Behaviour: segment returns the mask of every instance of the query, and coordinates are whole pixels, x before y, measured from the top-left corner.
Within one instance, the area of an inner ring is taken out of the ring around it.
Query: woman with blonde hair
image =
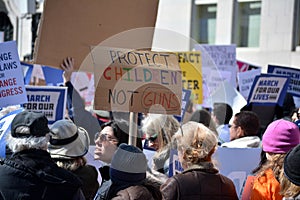
[[[154,114],[150,114],[142,121],[142,131],[146,134],[146,138],[148,143],[148,146],[156,151],[153,157],[152,169],[164,174],[168,175],[168,168],[169,164],[168,162],[170,155],[170,148],[171,140],[172,136],[176,133],[180,126],[180,123],[176,119],[176,118],[171,115]]]
[[[230,179],[219,173],[212,160],[212,156],[216,151],[218,144],[218,140],[215,134],[208,128],[202,124],[190,121],[183,125],[181,129],[174,135],[174,142],[177,144],[178,156],[184,170],[181,174],[177,174],[167,180],[166,183],[161,186],[161,190],[163,199],[205,199],[209,200],[218,199],[238,199],[233,182]]]
[[[287,153],[293,148],[299,144],[300,140],[300,135],[299,128],[292,122],[282,119],[277,120],[269,124],[264,133],[262,139],[262,149],[261,160],[258,167],[253,171],[255,174],[255,180],[254,178],[250,200],[280,200],[284,197],[280,193],[280,187],[279,179],[285,157]]]

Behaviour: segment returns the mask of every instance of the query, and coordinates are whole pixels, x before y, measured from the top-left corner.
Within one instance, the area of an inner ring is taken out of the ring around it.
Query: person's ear
[[[238,125],[236,132],[237,130],[237,137],[240,138],[246,136],[244,134],[244,130],[239,126]]]

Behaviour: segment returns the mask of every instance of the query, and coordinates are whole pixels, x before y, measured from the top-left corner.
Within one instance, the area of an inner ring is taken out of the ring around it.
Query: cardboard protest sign
[[[268,65],[268,73],[271,74],[275,74],[285,76],[290,76],[290,81],[289,83],[287,92],[291,93],[292,95],[300,97],[300,70],[298,69],[287,67],[271,65]]]
[[[181,114],[182,84],[181,73],[177,59],[175,54],[156,52],[108,48],[93,49],[92,53],[95,63],[94,77],[95,81],[95,93],[94,108],[98,110],[134,112],[149,113],[172,114]]]
[[[284,98],[287,91],[288,85],[291,77],[266,74],[263,74],[259,76],[256,76],[250,92],[248,100],[248,104],[251,103],[259,104],[274,105],[278,104],[280,106],[284,105],[283,104]]]
[[[40,111],[44,113],[47,118],[49,122],[49,124],[53,124],[55,121],[59,120],[64,119],[65,115],[67,96],[67,87],[51,86],[26,86],[27,95],[28,103],[24,104],[23,107],[28,110],[35,111]]]
[[[20,63],[19,56],[17,50],[16,41],[9,41],[11,42],[0,43],[0,107],[5,107],[11,105],[16,105],[28,102],[27,101],[25,87],[24,82],[23,71],[22,67]]]
[[[183,84],[182,84],[184,89],[192,91],[192,101],[197,104],[201,104],[203,99],[202,88],[202,80],[201,57],[201,53],[196,51],[192,51],[190,52],[175,52],[178,58],[179,63],[182,73],[182,80]]]
[[[237,74],[238,82],[239,91],[244,98],[247,99],[248,99],[249,94],[253,83],[256,76],[260,75],[261,73],[261,68],[257,68],[259,69],[253,69],[248,71],[240,72]]]
[[[219,70],[221,75],[224,71],[226,71],[232,74],[230,74],[230,79],[229,83],[231,83],[233,87],[236,87],[236,76],[237,72],[236,57],[236,46],[234,45],[219,45],[197,44],[199,45],[195,45],[195,49],[199,51],[201,51],[202,61],[202,69],[207,68],[211,70]],[[205,77],[204,74],[203,77]],[[222,81],[222,79],[219,80]]]
[[[39,30],[34,51],[34,63],[50,66],[58,68],[64,59],[69,56],[75,58],[75,66],[76,70],[93,71],[93,65],[92,58],[90,54],[91,46],[99,45],[105,41],[110,43],[105,45],[123,48],[132,48],[137,49],[146,48],[151,49],[158,7],[158,0],[108,0],[61,0],[57,1],[49,0],[45,0],[43,12],[40,23]],[[140,29],[144,27],[153,27],[145,31]]]
[[[9,131],[10,131],[11,123],[15,116],[19,113],[23,111],[23,108],[19,108],[19,109],[13,111],[0,118],[0,158],[5,158],[6,148],[6,137]]]

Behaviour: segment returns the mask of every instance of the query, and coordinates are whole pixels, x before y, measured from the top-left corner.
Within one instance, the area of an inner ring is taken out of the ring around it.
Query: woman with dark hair
[[[99,160],[107,164],[99,168],[100,173],[102,178],[102,183],[96,195],[95,199],[106,199],[107,193],[111,183],[109,171],[110,169],[110,164],[113,156],[119,145],[123,143],[128,143],[129,137],[129,123],[125,120],[113,120],[106,123],[101,126],[102,130],[95,135],[95,145],[96,143],[94,154],[94,159]],[[136,146],[142,150],[142,143],[141,138],[137,137],[137,141]]]

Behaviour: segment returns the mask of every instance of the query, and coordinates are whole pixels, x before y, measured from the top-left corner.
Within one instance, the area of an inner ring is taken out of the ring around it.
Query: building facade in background
[[[243,61],[262,67],[265,73],[268,64],[273,64],[291,67],[300,68],[300,0],[160,0],[157,19],[156,28],[163,31],[156,31],[153,44],[153,50],[182,51],[188,51],[193,49],[190,40],[202,44],[236,44],[237,48],[237,59]],[[21,60],[31,58],[33,51],[37,28],[43,7],[43,0],[0,0],[0,41],[16,40]]]

